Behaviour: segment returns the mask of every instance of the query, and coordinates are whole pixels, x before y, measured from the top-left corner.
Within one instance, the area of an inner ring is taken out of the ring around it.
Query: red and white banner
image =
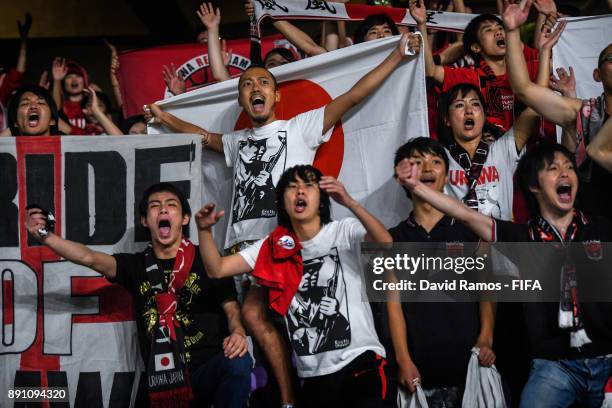
[[[407,216],[410,206],[405,194],[393,179],[393,161],[395,149],[413,137],[428,136],[424,62],[421,54],[402,63],[373,94],[346,114],[336,126],[330,141],[319,148],[314,163],[327,175],[339,176],[351,194],[389,226]],[[302,112],[321,107],[350,89],[359,79],[384,60],[397,45],[398,36],[355,45],[271,69],[280,84],[281,97],[275,112],[279,119],[288,119]],[[251,126],[249,119],[238,105],[237,78],[200,89],[159,102],[164,110],[213,132],[223,133]],[[222,208],[229,209],[232,184],[231,172],[219,153],[204,151],[203,158],[204,201],[214,201]],[[338,218],[349,214],[343,207],[335,206],[333,215]],[[225,226],[221,225],[214,233],[220,243],[223,238]],[[149,128],[151,133],[165,130]]]
[[[157,47],[147,49],[123,52],[119,54],[120,67],[118,76],[123,99],[123,113],[125,117],[142,114],[143,105],[171,95],[166,88],[162,75],[162,66],[174,64],[179,74],[185,79],[188,90],[199,88],[214,81],[209,65],[207,46],[200,44],[182,44]],[[232,54],[229,64],[230,75],[238,75],[251,64],[250,57],[250,45],[248,39],[227,40],[227,51],[231,50]],[[299,58],[297,50],[283,37],[279,35],[262,38],[262,58],[271,49],[281,47],[291,49],[295,56]]]
[[[406,26],[416,26],[416,22],[411,16],[407,8],[393,8],[355,4],[348,4],[318,0],[253,0],[256,19],[258,26],[265,17],[288,20],[297,19],[356,21],[364,20],[368,15],[384,13],[388,15],[396,24]],[[432,29],[459,32],[463,31],[469,21],[478,15],[441,11],[427,10],[427,26]]]
[[[0,314],[0,407],[12,407],[16,401],[8,392],[20,386],[32,389],[67,387],[69,406],[128,406],[133,404],[143,367],[139,352],[131,295],[119,286],[110,284],[98,272],[62,260],[50,250],[29,238],[25,228],[26,204],[35,203],[53,212],[57,220],[56,233],[107,253],[134,252],[143,248],[145,238],[139,226],[137,204],[145,188],[158,181],[173,181],[188,194],[192,208],[199,208],[201,201],[201,158],[198,137],[187,135],[166,135],[153,138],[148,136],[105,137],[32,137],[0,138],[0,167],[3,181],[0,185]],[[191,236],[198,236],[192,227]]]

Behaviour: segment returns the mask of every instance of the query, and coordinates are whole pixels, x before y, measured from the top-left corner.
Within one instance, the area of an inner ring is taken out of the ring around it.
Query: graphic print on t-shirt
[[[249,138],[239,142],[238,148],[239,158],[236,172],[234,196],[232,214],[232,222],[236,223],[244,220],[276,217],[275,190],[272,175],[275,165],[279,164],[283,167],[278,171],[279,175],[285,170],[287,138],[287,131],[279,131],[276,136],[264,139],[257,139]]]
[[[346,286],[343,271],[337,249],[333,247],[329,255],[304,261],[304,274],[287,314],[287,323],[289,334],[294,350],[298,356],[309,355],[345,348],[349,346],[351,341],[351,332],[348,316]]]

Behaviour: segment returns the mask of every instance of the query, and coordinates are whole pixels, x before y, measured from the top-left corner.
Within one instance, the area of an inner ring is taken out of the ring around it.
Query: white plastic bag
[[[488,367],[480,366],[478,358],[479,352],[479,347],[473,347],[471,356],[469,362],[464,394],[462,402],[462,407],[467,408],[506,408],[506,405],[501,382],[501,378],[495,366]]]
[[[428,408],[427,400],[423,391],[420,385],[417,385],[416,392],[411,394],[399,386],[398,391],[397,404],[398,408]]]

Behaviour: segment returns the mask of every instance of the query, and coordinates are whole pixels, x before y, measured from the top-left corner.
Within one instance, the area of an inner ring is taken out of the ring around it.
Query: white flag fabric
[[[597,97],[603,93],[602,83],[593,80],[593,70],[597,67],[598,57],[602,50],[612,42],[612,15],[595,16],[568,18],[568,23],[565,29],[553,51],[553,66],[557,68],[561,67],[568,69],[569,65],[573,67],[576,79],[576,89],[577,97],[583,99]]]
[[[338,176],[352,196],[363,204],[389,227],[408,216],[411,204],[393,178],[393,161],[395,150],[406,141],[418,136],[428,136],[424,60],[422,54],[405,60],[376,91],[344,116],[329,142],[319,148],[314,164],[323,169],[324,174]],[[271,69],[280,84],[281,100],[277,105],[276,114],[279,119],[288,119],[302,112],[320,107],[347,91],[363,76],[383,61],[398,44],[398,36],[352,46]],[[200,126],[209,131],[222,133],[251,126],[238,104],[237,79],[233,79],[158,102],[164,110],[182,119]],[[217,153],[207,152],[203,155],[203,202],[215,201],[219,208],[229,209],[232,184],[230,169],[226,167],[223,157]],[[347,210],[336,205],[332,209],[335,219],[349,214]],[[218,226],[215,234],[218,244],[224,241],[225,226]],[[148,133],[165,132],[163,128],[155,129],[150,128]]]

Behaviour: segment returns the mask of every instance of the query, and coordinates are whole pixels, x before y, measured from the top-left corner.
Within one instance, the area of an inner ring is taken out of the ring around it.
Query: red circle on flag
[[[294,80],[280,84],[281,99],[276,105],[275,113],[278,120],[288,120],[301,113],[321,107],[332,101],[331,97],[320,85],[308,80]],[[313,165],[322,171],[323,174],[338,177],[342,164],[344,152],[344,134],[341,119],[334,127],[330,140],[319,147],[314,160]],[[245,111],[242,111],[236,123],[234,130],[239,130],[251,127],[251,122]]]
[[[165,357],[161,358],[160,362],[162,366],[168,366],[170,362],[169,358],[168,357]]]

